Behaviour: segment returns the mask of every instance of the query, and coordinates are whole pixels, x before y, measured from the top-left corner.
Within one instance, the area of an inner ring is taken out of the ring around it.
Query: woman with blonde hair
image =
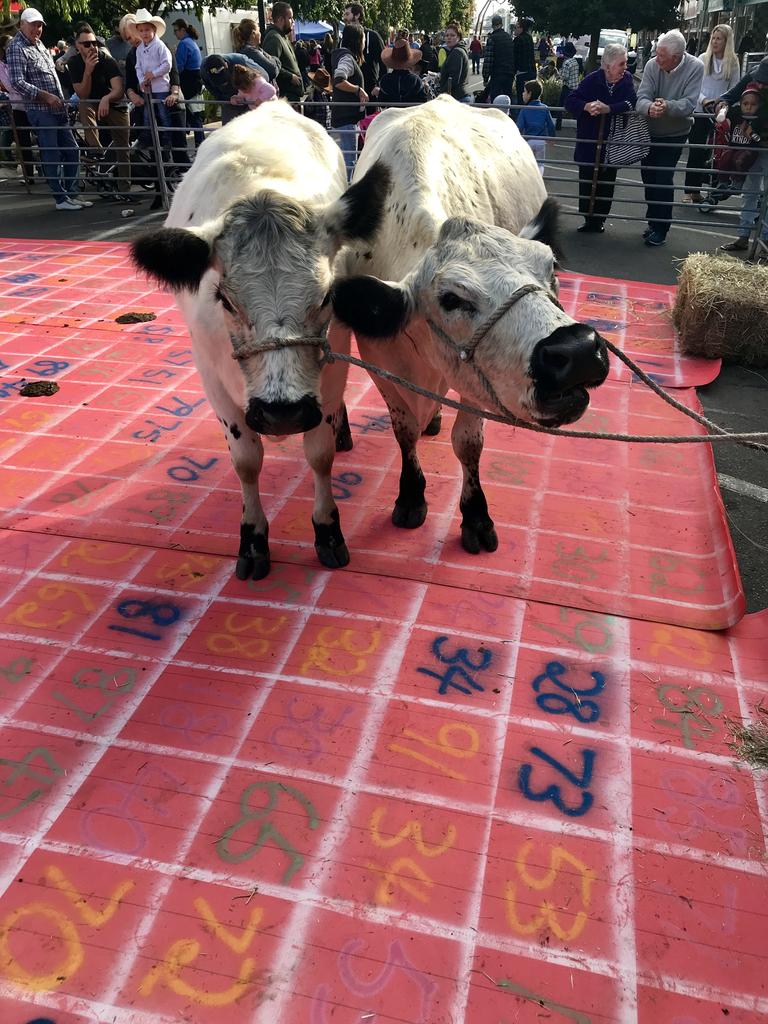
[[[235,51],[248,55],[245,49],[251,47],[258,48],[261,42],[261,36],[259,28],[257,24],[253,19],[248,18],[244,18],[237,25],[232,26],[232,34]]]
[[[700,189],[710,179],[705,170],[710,161],[711,148],[707,143],[713,124],[711,118],[703,116],[711,104],[732,88],[739,80],[740,74],[738,57],[735,53],[732,28],[726,24],[719,24],[712,31],[706,51],[700,56],[704,66],[704,74],[693,126],[688,139],[689,152],[686,170],[684,202],[701,203],[703,199]]]

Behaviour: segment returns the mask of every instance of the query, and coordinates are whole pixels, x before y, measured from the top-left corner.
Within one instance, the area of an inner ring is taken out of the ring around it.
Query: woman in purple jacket
[[[579,210],[585,217],[584,224],[578,228],[579,232],[602,233],[612,204],[617,167],[605,163],[605,141],[608,137],[613,117],[600,115],[618,115],[634,109],[637,99],[632,77],[627,70],[627,50],[619,44],[608,44],[603,53],[600,69],[586,76],[573,92],[566,97],[565,106],[577,119],[577,141],[574,152],[574,160],[579,166]],[[592,212],[588,213],[598,153],[598,141],[601,137],[600,165],[597,169],[595,197]]]

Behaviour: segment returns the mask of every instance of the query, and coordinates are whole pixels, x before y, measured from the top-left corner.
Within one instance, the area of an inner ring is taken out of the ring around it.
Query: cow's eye
[[[235,308],[220,288],[217,288],[216,293],[216,298],[223,306],[226,311],[232,315],[235,315]]]
[[[459,309],[471,314],[476,313],[476,306],[469,300],[449,291],[441,293],[439,297],[439,301],[440,305],[447,313]]]

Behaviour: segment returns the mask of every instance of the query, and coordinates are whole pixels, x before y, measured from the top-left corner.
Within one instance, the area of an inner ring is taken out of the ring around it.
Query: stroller
[[[738,126],[734,127],[728,117],[716,121],[712,136],[713,150],[711,186],[705,198],[698,206],[701,213],[710,213],[721,203],[729,198],[741,195],[745,177],[758,157],[758,147],[753,145],[744,145],[742,140],[735,137]]]

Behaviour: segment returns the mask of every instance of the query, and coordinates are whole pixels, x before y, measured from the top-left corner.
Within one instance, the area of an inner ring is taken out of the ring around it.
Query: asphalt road
[[[694,251],[709,251],[735,236],[734,227],[738,220],[738,200],[731,200],[706,217],[689,206],[678,206],[675,216],[694,223],[673,227],[666,247],[654,249],[644,246],[641,235],[645,226],[643,197],[637,170],[622,171],[618,179],[614,206],[604,235],[579,235],[575,229],[582,222],[577,213],[577,169],[572,162],[573,130],[567,122],[562,133],[550,144],[545,179],[549,193],[558,197],[562,211],[562,236],[566,269],[583,274],[669,284],[677,282],[677,261]],[[736,445],[716,445],[715,455],[719,479],[750,612],[768,607],[768,457]],[[94,208],[76,213],[56,212],[46,186],[37,184],[29,197],[17,183],[0,177],[0,235],[8,237],[129,241],[150,225],[162,223],[163,213],[149,213],[149,199],[143,199],[130,219],[121,219],[121,206],[96,200]],[[707,416],[727,428],[740,431],[768,430],[768,374],[737,366],[725,366],[716,382],[698,391]]]

